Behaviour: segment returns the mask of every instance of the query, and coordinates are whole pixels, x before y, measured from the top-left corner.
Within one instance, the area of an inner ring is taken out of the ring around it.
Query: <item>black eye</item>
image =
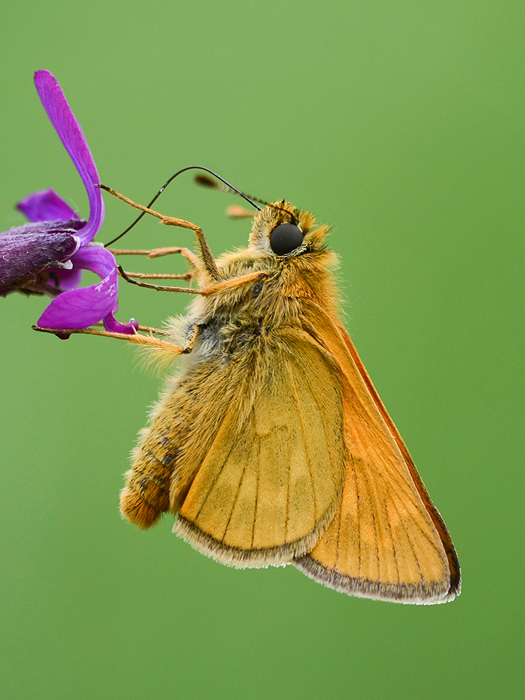
[[[270,245],[272,250],[276,255],[281,256],[288,254],[300,246],[303,241],[303,235],[299,228],[295,225],[290,223],[284,223],[277,226],[272,232],[270,238]]]

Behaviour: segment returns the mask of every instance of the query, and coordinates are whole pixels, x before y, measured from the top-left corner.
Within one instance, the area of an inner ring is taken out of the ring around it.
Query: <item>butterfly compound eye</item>
[[[282,256],[290,253],[301,245],[303,241],[303,235],[298,226],[290,223],[284,223],[277,226],[272,232],[270,238],[270,245],[272,250],[277,256]]]

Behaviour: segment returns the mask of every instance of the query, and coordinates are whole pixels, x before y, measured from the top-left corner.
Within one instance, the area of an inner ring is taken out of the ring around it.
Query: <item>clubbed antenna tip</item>
[[[215,180],[210,177],[202,175],[197,175],[194,179],[196,183],[202,186],[223,191],[229,192],[233,192],[232,189],[219,182]]]

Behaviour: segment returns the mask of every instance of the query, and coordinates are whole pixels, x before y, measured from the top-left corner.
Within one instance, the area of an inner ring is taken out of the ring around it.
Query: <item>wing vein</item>
[[[425,580],[424,579],[420,563],[413,543],[410,537],[403,518],[401,514],[395,501],[395,497],[393,497],[392,501],[398,515],[407,539],[414,557],[421,581]]]
[[[223,539],[225,538],[232,518],[236,503],[238,499],[242,484],[246,471],[246,463],[243,468],[242,474],[239,483],[236,494],[234,498],[230,514],[223,534]]]
[[[293,374],[289,371],[291,370],[287,362],[286,366],[293,390],[296,403],[298,409],[299,421],[300,422],[308,465],[308,471],[312,488],[313,501],[314,507],[314,517],[316,517],[317,511],[317,504],[315,488],[313,475],[311,465],[308,442],[306,438],[306,434],[302,412],[302,407],[299,401],[297,389]]]
[[[378,565],[378,575],[380,581],[381,579],[381,562],[379,554],[379,542],[378,529],[377,525],[375,508],[374,497],[372,491],[371,485],[365,470],[361,472],[364,479],[369,496],[371,509],[372,519],[374,529],[375,533],[375,543],[377,556],[376,557]]]
[[[222,473],[222,471],[232,452],[236,444],[234,443],[230,445],[230,448],[227,454],[223,460],[221,467],[217,469],[217,473],[202,502],[194,518],[196,522],[208,498],[214,489]],[[210,449],[210,451],[214,448],[215,440]]]
[[[354,458],[350,454],[352,461],[356,490],[356,499],[357,521],[358,544],[359,556],[358,572],[361,572],[362,556],[362,542],[360,534],[361,530],[360,505],[360,497],[359,482]]]
[[[397,576],[398,583],[400,583],[400,576],[399,565],[397,557],[394,536],[387,510],[386,505],[384,498],[378,497],[378,500],[383,504],[385,512],[385,518],[392,543],[393,553]],[[363,462],[365,468],[369,466],[364,462]]]
[[[257,479],[255,499],[254,510],[254,515],[252,527],[251,547],[253,548],[254,539],[255,535],[255,529],[257,521],[257,517],[259,498],[259,491],[260,471],[260,467],[256,471],[257,475]],[[260,442],[257,437],[256,442],[257,458],[256,462],[259,466],[260,450]]]
[[[441,559],[441,554],[442,554],[440,550],[433,539],[431,538],[426,530],[422,528],[420,524],[416,519],[412,518],[412,521],[422,535],[438,554]],[[435,527],[433,521],[429,521],[432,523],[432,527]],[[425,508],[425,511],[428,515],[428,510],[427,512]],[[420,513],[422,511],[418,509]],[[438,540],[441,542],[441,539]],[[438,537],[439,539],[439,532]],[[397,505],[396,508],[397,510]]]

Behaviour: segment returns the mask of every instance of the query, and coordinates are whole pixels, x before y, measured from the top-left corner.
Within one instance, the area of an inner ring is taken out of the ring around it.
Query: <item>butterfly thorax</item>
[[[199,339],[192,357],[197,360],[200,347],[206,356],[217,353],[230,356],[237,351],[244,352],[250,347],[257,348],[279,330],[287,326],[300,327],[304,325],[305,301],[312,301],[332,313],[337,312],[337,294],[335,282],[331,269],[337,264],[337,255],[326,249],[306,252],[293,258],[278,258],[260,250],[249,248],[222,256],[217,262],[222,281],[228,280],[259,271],[268,273],[268,278],[237,288],[223,291],[194,301],[183,323],[176,322],[178,333],[173,342],[184,344],[184,338],[180,338],[180,333],[187,334],[192,327],[199,326]]]

